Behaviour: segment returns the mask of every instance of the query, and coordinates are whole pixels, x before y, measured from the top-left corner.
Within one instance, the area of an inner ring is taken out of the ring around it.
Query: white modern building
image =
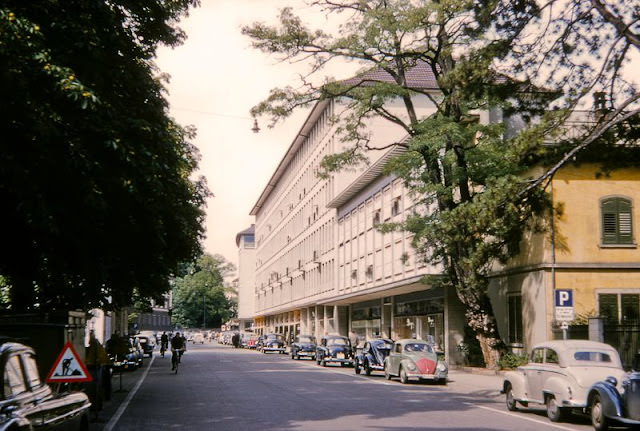
[[[251,225],[250,227],[240,232],[236,236],[236,244],[239,250],[237,287],[238,297],[238,315],[239,327],[241,331],[248,331],[253,329],[253,325],[255,290],[255,225]]]
[[[411,235],[401,232],[382,234],[375,228],[377,224],[391,220],[396,221],[417,209],[399,179],[382,175],[384,162],[399,151],[398,147],[372,153],[371,164],[364,168],[320,178],[317,173],[324,157],[341,150],[335,126],[330,119],[345,109],[339,100],[324,100],[315,105],[251,211],[255,219],[256,258],[255,267],[255,328],[258,333],[279,332],[289,338],[300,333],[316,335],[356,332],[361,339],[381,336],[430,338],[445,350],[450,360],[456,361],[456,347],[462,340],[464,320],[460,305],[455,296],[422,283],[422,276],[440,274],[442,268],[428,265],[416,257],[410,245]],[[406,138],[406,132],[381,118],[367,123],[371,134],[370,146],[387,147]],[[427,67],[418,67],[410,77],[416,86],[438,92],[435,82]],[[427,97],[417,97],[413,102],[422,116],[434,111]],[[388,107],[402,116],[401,105]],[[382,79],[386,78],[375,73],[367,78]]]

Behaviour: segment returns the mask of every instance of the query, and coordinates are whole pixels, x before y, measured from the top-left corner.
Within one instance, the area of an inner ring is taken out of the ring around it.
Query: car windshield
[[[429,344],[423,343],[409,343],[405,345],[404,350],[407,352],[424,352],[431,353],[433,352],[432,348]]]
[[[314,337],[306,336],[301,336],[298,341],[301,343],[315,343],[315,341]]]
[[[346,339],[344,338],[329,338],[331,339],[327,339],[327,345],[346,345],[348,344]]]
[[[267,340],[270,341],[276,341],[274,340],[282,341],[284,340],[283,336],[278,334],[268,334],[267,336]]]

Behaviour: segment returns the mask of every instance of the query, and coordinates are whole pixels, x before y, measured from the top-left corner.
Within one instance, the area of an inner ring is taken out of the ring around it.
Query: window
[[[13,355],[8,360],[5,366],[4,375],[4,395],[5,399],[11,396],[17,395],[26,391],[26,388],[22,372],[22,368],[20,362],[20,357],[17,355]]]
[[[400,212],[400,198],[395,198],[392,203],[391,211],[391,215],[393,216],[397,216]]]
[[[637,322],[640,317],[640,294],[628,293],[608,293],[598,295],[599,316],[604,318],[608,321],[613,322]]]
[[[373,225],[374,227],[379,225],[381,221],[381,214],[379,210],[377,211],[375,211],[373,215]]]
[[[550,349],[546,349],[546,357],[545,362],[547,363],[551,363],[555,364],[559,363],[557,354],[554,350]]]
[[[530,361],[533,363],[543,363],[544,355],[544,348],[537,348],[532,351]]]
[[[602,244],[607,245],[612,245],[633,244],[632,226],[631,201],[627,199],[619,197],[614,197],[610,198],[606,198],[601,201],[602,231]]]
[[[23,360],[25,367],[25,372],[28,384],[31,388],[35,388],[41,385],[39,374],[36,361],[34,357],[35,356],[29,355],[31,354],[23,356]]]
[[[508,319],[508,340],[510,344],[523,344],[523,330],[522,307],[522,296],[519,294],[512,294],[507,297],[508,305],[507,303]]]

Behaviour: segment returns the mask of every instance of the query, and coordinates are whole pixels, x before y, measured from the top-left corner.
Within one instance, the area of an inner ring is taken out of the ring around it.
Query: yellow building
[[[602,176],[597,164],[585,164],[578,166],[567,166],[556,173],[548,190],[555,206],[561,210],[547,220],[548,230],[543,234],[533,234],[524,240],[521,253],[504,268],[495,273],[491,285],[491,294],[502,337],[515,350],[522,348],[528,350],[534,343],[553,338],[553,330],[559,326],[559,317],[566,320],[567,312],[572,312],[576,319],[598,316],[613,322],[636,322],[640,315],[640,254],[637,247],[636,227],[640,214],[635,202],[640,201],[640,169],[621,169]],[[559,290],[569,291],[572,308],[558,309],[555,293]]]

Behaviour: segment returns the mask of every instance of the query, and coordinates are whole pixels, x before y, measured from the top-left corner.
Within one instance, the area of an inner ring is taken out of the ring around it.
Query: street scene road
[[[131,382],[126,396],[113,416],[93,425],[91,430],[156,430],[185,428],[191,430],[395,430],[532,430],[592,430],[587,417],[571,416],[568,422],[553,423],[548,420],[543,406],[509,413],[504,404],[504,396],[500,394],[501,376],[493,374],[451,370],[447,386],[418,383],[403,385],[396,379],[387,381],[381,372],[370,376],[356,375],[351,367],[330,366],[323,368],[308,360],[293,361],[288,355],[268,354],[216,344],[190,345],[177,375],[171,372],[169,356],[162,358],[156,351],[142,373],[132,373],[124,377]],[[114,389],[118,389],[117,375],[114,379]]]

